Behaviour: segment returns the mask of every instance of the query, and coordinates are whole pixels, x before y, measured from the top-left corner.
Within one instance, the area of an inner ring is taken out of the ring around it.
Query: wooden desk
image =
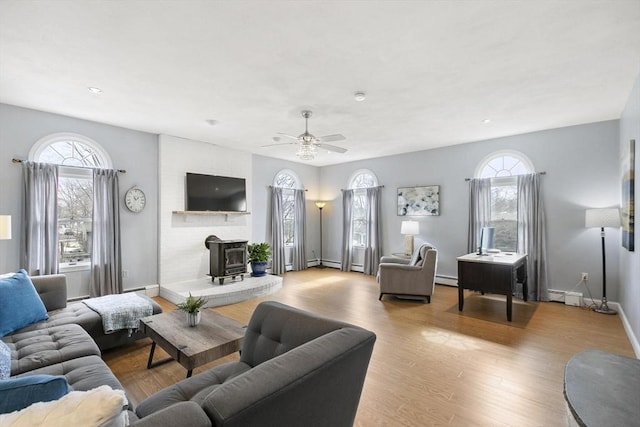
[[[459,311],[463,311],[464,300],[463,289],[480,291],[484,293],[493,293],[506,295],[507,313],[507,320],[512,321],[512,296],[519,279],[523,285],[523,299],[527,302],[527,291],[526,254],[517,254],[503,253],[491,255],[478,255],[473,253],[458,257],[458,299]]]
[[[187,325],[185,312],[178,310],[171,311],[141,319],[140,324],[141,330],[153,340],[150,351],[147,367],[149,369],[163,363],[174,360],[181,364],[187,371],[187,377],[191,376],[193,369],[197,367],[240,350],[243,342],[246,327],[235,320],[222,315],[209,309],[204,309],[201,313],[201,323],[193,328]],[[172,357],[154,362],[153,359],[156,343]]]

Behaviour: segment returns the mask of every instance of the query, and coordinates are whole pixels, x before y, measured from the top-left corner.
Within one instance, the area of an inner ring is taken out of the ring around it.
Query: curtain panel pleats
[[[366,188],[367,212],[367,236],[364,257],[364,273],[370,275],[376,275],[377,273],[380,258],[382,254],[382,227],[381,214],[382,210],[381,193],[382,187]]]
[[[273,274],[282,274],[286,271],[285,257],[284,234],[283,224],[284,220],[283,213],[283,189],[278,187],[270,187],[270,223],[268,241],[272,249],[272,263],[271,270]]]
[[[489,226],[491,218],[491,179],[471,179],[469,186],[470,190],[469,203],[468,247],[467,248],[467,253],[471,253],[476,252],[479,246],[482,227]]]
[[[292,256],[292,269],[295,271],[302,270],[307,268],[306,255],[306,246],[305,242],[306,238],[305,232],[306,226],[306,199],[305,190],[301,189],[295,189],[294,194],[294,244]]]
[[[22,267],[31,275],[45,275],[58,273],[59,260],[58,255],[57,195],[58,177],[58,165],[23,161],[23,204],[22,213],[23,217],[22,226]]]
[[[536,301],[548,301],[548,284],[546,238],[546,221],[541,194],[541,180],[539,174],[518,175],[517,188],[518,192],[517,197],[518,226],[517,237],[518,246],[516,250],[520,253],[527,253],[527,269],[528,299]]]
[[[352,234],[353,232],[353,209],[354,189],[343,190],[343,231],[342,248],[341,271],[350,271],[352,266],[353,244]]]
[[[114,170],[94,169],[93,174],[94,195],[93,200],[92,252],[91,265],[90,295],[93,297],[123,293],[121,253],[120,216],[118,172]]]

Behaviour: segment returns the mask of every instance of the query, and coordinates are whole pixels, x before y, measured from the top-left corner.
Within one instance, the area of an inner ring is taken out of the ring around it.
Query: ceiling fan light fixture
[[[316,147],[312,145],[300,145],[297,152],[296,151],[296,156],[302,160],[312,160],[315,158],[316,152]]]

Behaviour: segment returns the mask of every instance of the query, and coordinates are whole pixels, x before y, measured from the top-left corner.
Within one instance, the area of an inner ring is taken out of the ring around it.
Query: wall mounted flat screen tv
[[[219,176],[191,173],[186,173],[186,211],[215,211],[238,212],[246,212],[247,208],[246,195],[246,184],[244,178],[238,178]]]

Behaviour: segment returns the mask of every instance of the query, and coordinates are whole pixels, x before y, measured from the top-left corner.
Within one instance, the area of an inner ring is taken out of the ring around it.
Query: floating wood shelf
[[[173,214],[182,215],[248,215],[252,212],[247,212],[225,211],[172,211]]]

